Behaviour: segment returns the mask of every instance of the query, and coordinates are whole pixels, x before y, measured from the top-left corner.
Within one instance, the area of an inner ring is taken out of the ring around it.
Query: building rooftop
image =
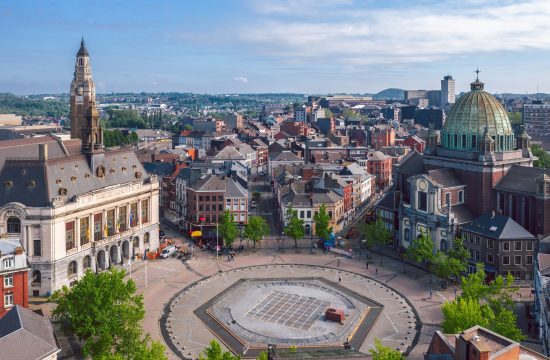
[[[470,223],[463,226],[463,230],[469,231],[491,238],[501,240],[536,240],[535,236],[530,233],[515,221],[509,217],[500,215],[495,215],[491,213],[485,213]]]
[[[46,358],[60,352],[60,347],[55,336],[49,319],[33,312],[16,304],[4,317],[0,319],[0,358],[5,359],[32,360],[37,360]]]

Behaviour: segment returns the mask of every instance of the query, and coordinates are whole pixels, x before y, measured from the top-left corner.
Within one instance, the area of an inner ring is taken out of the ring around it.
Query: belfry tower
[[[86,116],[89,111],[90,104],[95,104],[95,85],[93,81],[92,76],[89,54],[85,46],[84,39],[82,39],[79,51],[76,56],[76,61],[74,75],[71,85],[70,94],[71,124],[71,138],[82,138],[82,131],[86,124]]]

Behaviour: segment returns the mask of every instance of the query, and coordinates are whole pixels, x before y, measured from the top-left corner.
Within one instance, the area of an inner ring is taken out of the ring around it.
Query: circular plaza
[[[418,316],[407,300],[391,288],[371,278],[352,272],[323,266],[286,264],[274,264],[237,268],[206,277],[188,286],[175,295],[166,305],[160,325],[163,338],[174,354],[183,359],[197,357],[211,339],[216,339],[235,354],[245,358],[254,358],[270,344],[279,349],[292,349],[322,352],[340,350],[346,348],[366,354],[376,338],[407,354],[417,337]]]

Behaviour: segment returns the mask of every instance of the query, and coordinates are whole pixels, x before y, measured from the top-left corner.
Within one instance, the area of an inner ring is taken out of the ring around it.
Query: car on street
[[[159,257],[163,259],[165,259],[172,255],[176,253],[177,250],[175,246],[168,246],[162,250]]]

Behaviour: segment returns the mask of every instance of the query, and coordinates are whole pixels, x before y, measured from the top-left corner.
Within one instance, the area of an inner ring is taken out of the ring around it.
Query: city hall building
[[[18,238],[25,249],[30,267],[29,285],[31,295],[47,295],[65,285],[70,285],[83,276],[86,270],[98,272],[115,265],[121,265],[134,256],[149,251],[157,251],[159,244],[159,184],[156,177],[148,175],[131,148],[109,150],[103,148],[103,136],[95,101],[95,88],[92,79],[88,52],[83,41],[77,54],[74,77],[71,87],[71,140],[64,142],[51,136],[48,141],[38,141],[32,138],[19,140],[0,142],[0,153],[5,153],[4,164],[0,170],[0,236],[6,238]]]

